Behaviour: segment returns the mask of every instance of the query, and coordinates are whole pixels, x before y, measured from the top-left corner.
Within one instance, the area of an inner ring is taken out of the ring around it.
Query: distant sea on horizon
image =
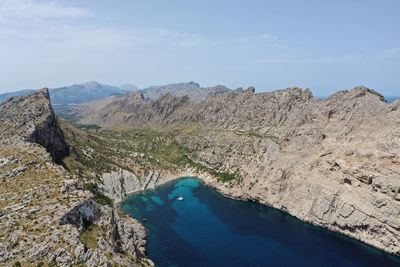
[[[386,101],[389,103],[390,103],[398,99],[400,99],[400,96],[389,96],[385,97]]]

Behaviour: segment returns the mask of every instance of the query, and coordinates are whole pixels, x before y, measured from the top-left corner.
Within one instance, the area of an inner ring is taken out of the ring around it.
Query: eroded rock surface
[[[86,266],[149,266],[153,264],[144,257],[145,239],[145,229],[138,222],[119,213],[118,209],[108,206],[101,205],[93,201],[93,194],[83,189],[82,177],[73,175],[60,165],[54,163],[63,159],[69,152],[62,132],[51,108],[47,88],[29,96],[12,98],[0,106],[0,266],[13,266],[18,263],[24,266],[50,265],[67,266],[82,264]]]
[[[39,144],[46,148],[52,157],[54,161],[59,163],[69,152],[61,131],[59,127],[52,108],[51,109],[49,93],[47,87],[31,95],[24,97],[13,97],[1,105],[0,112],[0,142],[3,144],[17,145],[21,142],[30,142]]]
[[[233,93],[210,97],[198,103],[188,103],[175,97],[164,98],[162,105],[155,108],[155,101],[133,100],[132,109],[126,106],[122,110],[117,106],[123,99],[110,103],[93,113],[88,106],[83,108],[81,122],[97,124],[107,128],[132,127],[149,127],[160,130],[180,129],[174,132],[177,142],[187,149],[189,157],[203,165],[225,172],[239,172],[240,178],[225,183],[215,179],[208,179],[209,183],[226,194],[237,198],[250,199],[284,210],[301,219],[345,234],[392,253],[400,254],[400,204],[399,200],[400,160],[400,112],[396,103],[387,104],[382,96],[375,91],[361,86],[348,91],[341,91],[324,100],[314,98],[311,91],[293,88],[267,93],[257,93],[251,88],[240,93]]]

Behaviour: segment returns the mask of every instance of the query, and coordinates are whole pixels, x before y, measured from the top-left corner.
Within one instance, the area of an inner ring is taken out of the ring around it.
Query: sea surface
[[[394,102],[396,100],[400,99],[400,97],[392,96],[387,96],[389,97],[385,97],[386,101],[389,103]]]
[[[183,178],[163,185],[154,190],[145,191],[129,196],[127,200],[121,204],[122,209],[132,217],[142,220],[149,232],[147,247],[147,255],[158,266],[306,266],[368,266],[379,267],[400,266],[400,259],[359,242],[338,234],[305,223],[281,211],[251,202],[233,200],[225,197],[203,184],[198,178]],[[181,201],[177,197],[184,197]]]

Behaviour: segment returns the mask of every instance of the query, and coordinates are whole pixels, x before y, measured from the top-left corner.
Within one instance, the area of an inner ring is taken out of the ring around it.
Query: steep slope
[[[124,266],[143,265],[152,265],[144,256],[145,230],[137,221],[123,216],[113,207],[101,204],[100,197],[104,200],[104,196],[88,184],[84,185],[81,177],[72,174],[52,160],[62,161],[69,151],[62,132],[52,110],[47,89],[43,89],[29,96],[12,98],[0,106],[0,254],[0,265],[9,266],[19,265],[26,266],[48,265],[67,266],[83,264],[87,266],[95,266],[120,265]],[[81,188],[90,188],[90,192]]]
[[[341,91],[322,101],[313,97],[310,91],[293,88],[267,93],[254,94],[254,87],[240,93],[211,97],[197,103],[183,103],[176,97],[154,101],[139,97],[134,100],[122,97],[93,113],[82,114],[81,123],[96,124],[109,128],[134,127],[149,127],[163,132],[172,131],[177,142],[187,150],[189,158],[202,165],[225,173],[237,173],[237,178],[224,183],[219,179],[205,179],[212,185],[228,195],[244,199],[252,199],[288,212],[301,219],[345,234],[392,253],[400,254],[400,112],[396,103],[387,104],[379,93],[365,87],[358,87],[348,91]]]
[[[134,92],[119,97],[115,97],[93,102],[77,108],[77,116],[82,118],[78,123],[87,124],[98,124],[100,125],[120,128],[133,127],[140,123],[141,126],[150,125],[155,125],[159,124],[174,113],[178,109],[189,104],[189,96],[177,97],[170,94],[166,94],[154,101],[146,99],[142,93],[138,92]]]
[[[222,127],[238,126],[234,132],[214,131],[206,134],[179,136],[176,139],[188,149],[196,160],[223,170],[238,170],[243,176],[243,180],[224,185],[216,181],[211,182],[226,194],[245,199],[249,198],[286,211],[303,220],[343,233],[390,252],[399,254],[400,196],[399,140],[400,120],[400,112],[382,101],[382,97],[365,88],[356,88],[348,92],[341,92],[324,101],[310,99],[297,100],[294,105],[278,105],[275,110],[282,110],[274,115],[266,110],[261,122],[248,116],[248,122],[237,118],[236,125],[228,120]],[[283,108],[292,109],[285,116]],[[282,118],[276,114],[284,114]],[[258,125],[262,128],[252,128]],[[213,118],[210,123],[215,123]]]
[[[61,162],[62,158],[68,155],[68,149],[64,141],[62,132],[57,124],[54,113],[50,105],[50,99],[48,89],[43,89],[27,97],[15,97],[11,98],[1,106],[0,113],[0,143],[7,144],[18,145],[19,142],[30,142],[37,143],[45,147],[52,157],[55,162]]]

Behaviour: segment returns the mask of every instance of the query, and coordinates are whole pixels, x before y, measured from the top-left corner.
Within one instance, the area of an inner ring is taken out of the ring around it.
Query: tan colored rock
[[[309,90],[293,88],[267,93],[239,93],[210,97],[198,103],[188,103],[177,105],[166,114],[162,106],[168,107],[180,99],[171,97],[155,109],[152,100],[135,107],[121,109],[113,102],[94,113],[87,105],[80,121],[87,123],[93,123],[109,128],[117,128],[123,125],[130,127],[150,127],[161,130],[198,126],[201,130],[190,133],[182,132],[176,135],[176,140],[187,149],[191,158],[203,164],[225,172],[238,171],[243,178],[226,184],[210,179],[209,183],[225,194],[242,199],[252,199],[287,212],[303,220],[350,236],[389,252],[400,255],[400,204],[399,200],[400,160],[400,113],[396,103],[389,105],[380,94],[361,85],[349,91],[341,91],[324,100],[315,99]],[[116,114],[109,117],[103,114]]]
[[[46,88],[30,96],[12,98],[0,106],[0,262],[0,266],[12,266],[18,262],[23,266],[37,266],[40,262],[47,265],[68,266],[82,264],[89,266],[110,266],[114,264],[129,266],[149,266],[152,264],[144,257],[145,229],[138,222],[119,213],[117,209],[95,203],[90,192],[82,190],[82,177],[73,176],[61,166],[53,163],[60,160],[68,154],[68,149],[49,102],[48,92]],[[98,239],[94,245],[97,248],[89,248],[82,240],[82,234],[92,225],[96,227]],[[100,246],[100,238],[103,242],[104,246]],[[117,251],[115,246],[120,246]]]

